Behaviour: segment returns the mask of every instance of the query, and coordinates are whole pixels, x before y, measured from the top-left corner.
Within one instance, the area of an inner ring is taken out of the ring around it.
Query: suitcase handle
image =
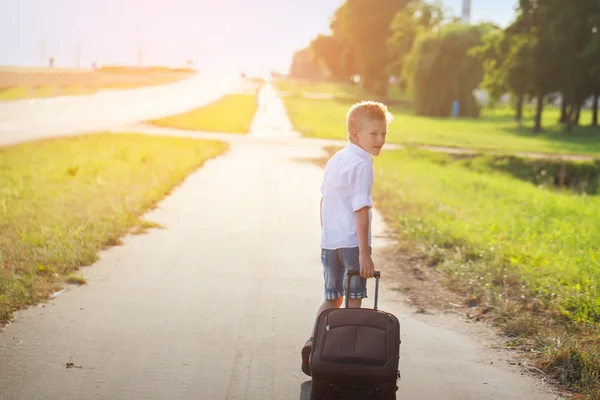
[[[360,271],[347,271],[347,285],[346,292],[345,307],[349,309],[349,301],[350,289],[351,279],[355,276],[360,276]],[[380,271],[375,271],[375,276],[376,282],[375,287],[374,310],[377,310],[378,300],[379,281],[380,277]]]

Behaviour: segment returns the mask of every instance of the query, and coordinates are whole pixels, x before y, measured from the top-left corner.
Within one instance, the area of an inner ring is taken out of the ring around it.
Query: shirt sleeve
[[[374,179],[374,175],[373,166],[369,164],[360,164],[352,169],[349,174],[349,188],[353,211],[355,212],[365,207],[372,207],[372,201],[371,192]]]

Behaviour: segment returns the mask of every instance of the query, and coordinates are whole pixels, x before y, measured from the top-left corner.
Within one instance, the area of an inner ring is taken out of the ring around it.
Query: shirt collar
[[[351,142],[349,142],[346,147],[348,150],[371,162],[373,162],[373,157],[365,150],[359,146]]]

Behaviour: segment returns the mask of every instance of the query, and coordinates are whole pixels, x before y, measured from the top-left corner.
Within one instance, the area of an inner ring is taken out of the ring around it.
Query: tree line
[[[587,100],[593,99],[593,126],[598,124],[598,99],[600,88],[600,0],[519,0],[514,19],[506,28],[492,23],[465,24],[443,7],[441,0],[347,0],[335,11],[330,24],[331,34],[319,34],[307,47],[295,53],[289,75],[310,78],[325,78],[345,82],[355,82],[358,76],[361,87],[377,96],[386,97],[391,83],[402,87],[411,93],[416,113],[420,115],[446,117],[451,115],[454,101],[460,101],[459,116],[477,117],[481,109],[472,92],[478,88],[485,89],[494,101],[505,94],[509,94],[515,110],[515,120],[520,121],[524,104],[533,100],[536,105],[534,131],[541,131],[544,106],[551,100],[561,98],[561,121],[569,132],[574,124],[578,124],[581,110]]]

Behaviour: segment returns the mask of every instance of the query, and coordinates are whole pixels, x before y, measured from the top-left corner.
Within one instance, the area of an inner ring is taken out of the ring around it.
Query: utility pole
[[[471,0],[463,0],[462,9],[462,17],[461,21],[465,24],[469,24],[470,23],[471,15]]]

